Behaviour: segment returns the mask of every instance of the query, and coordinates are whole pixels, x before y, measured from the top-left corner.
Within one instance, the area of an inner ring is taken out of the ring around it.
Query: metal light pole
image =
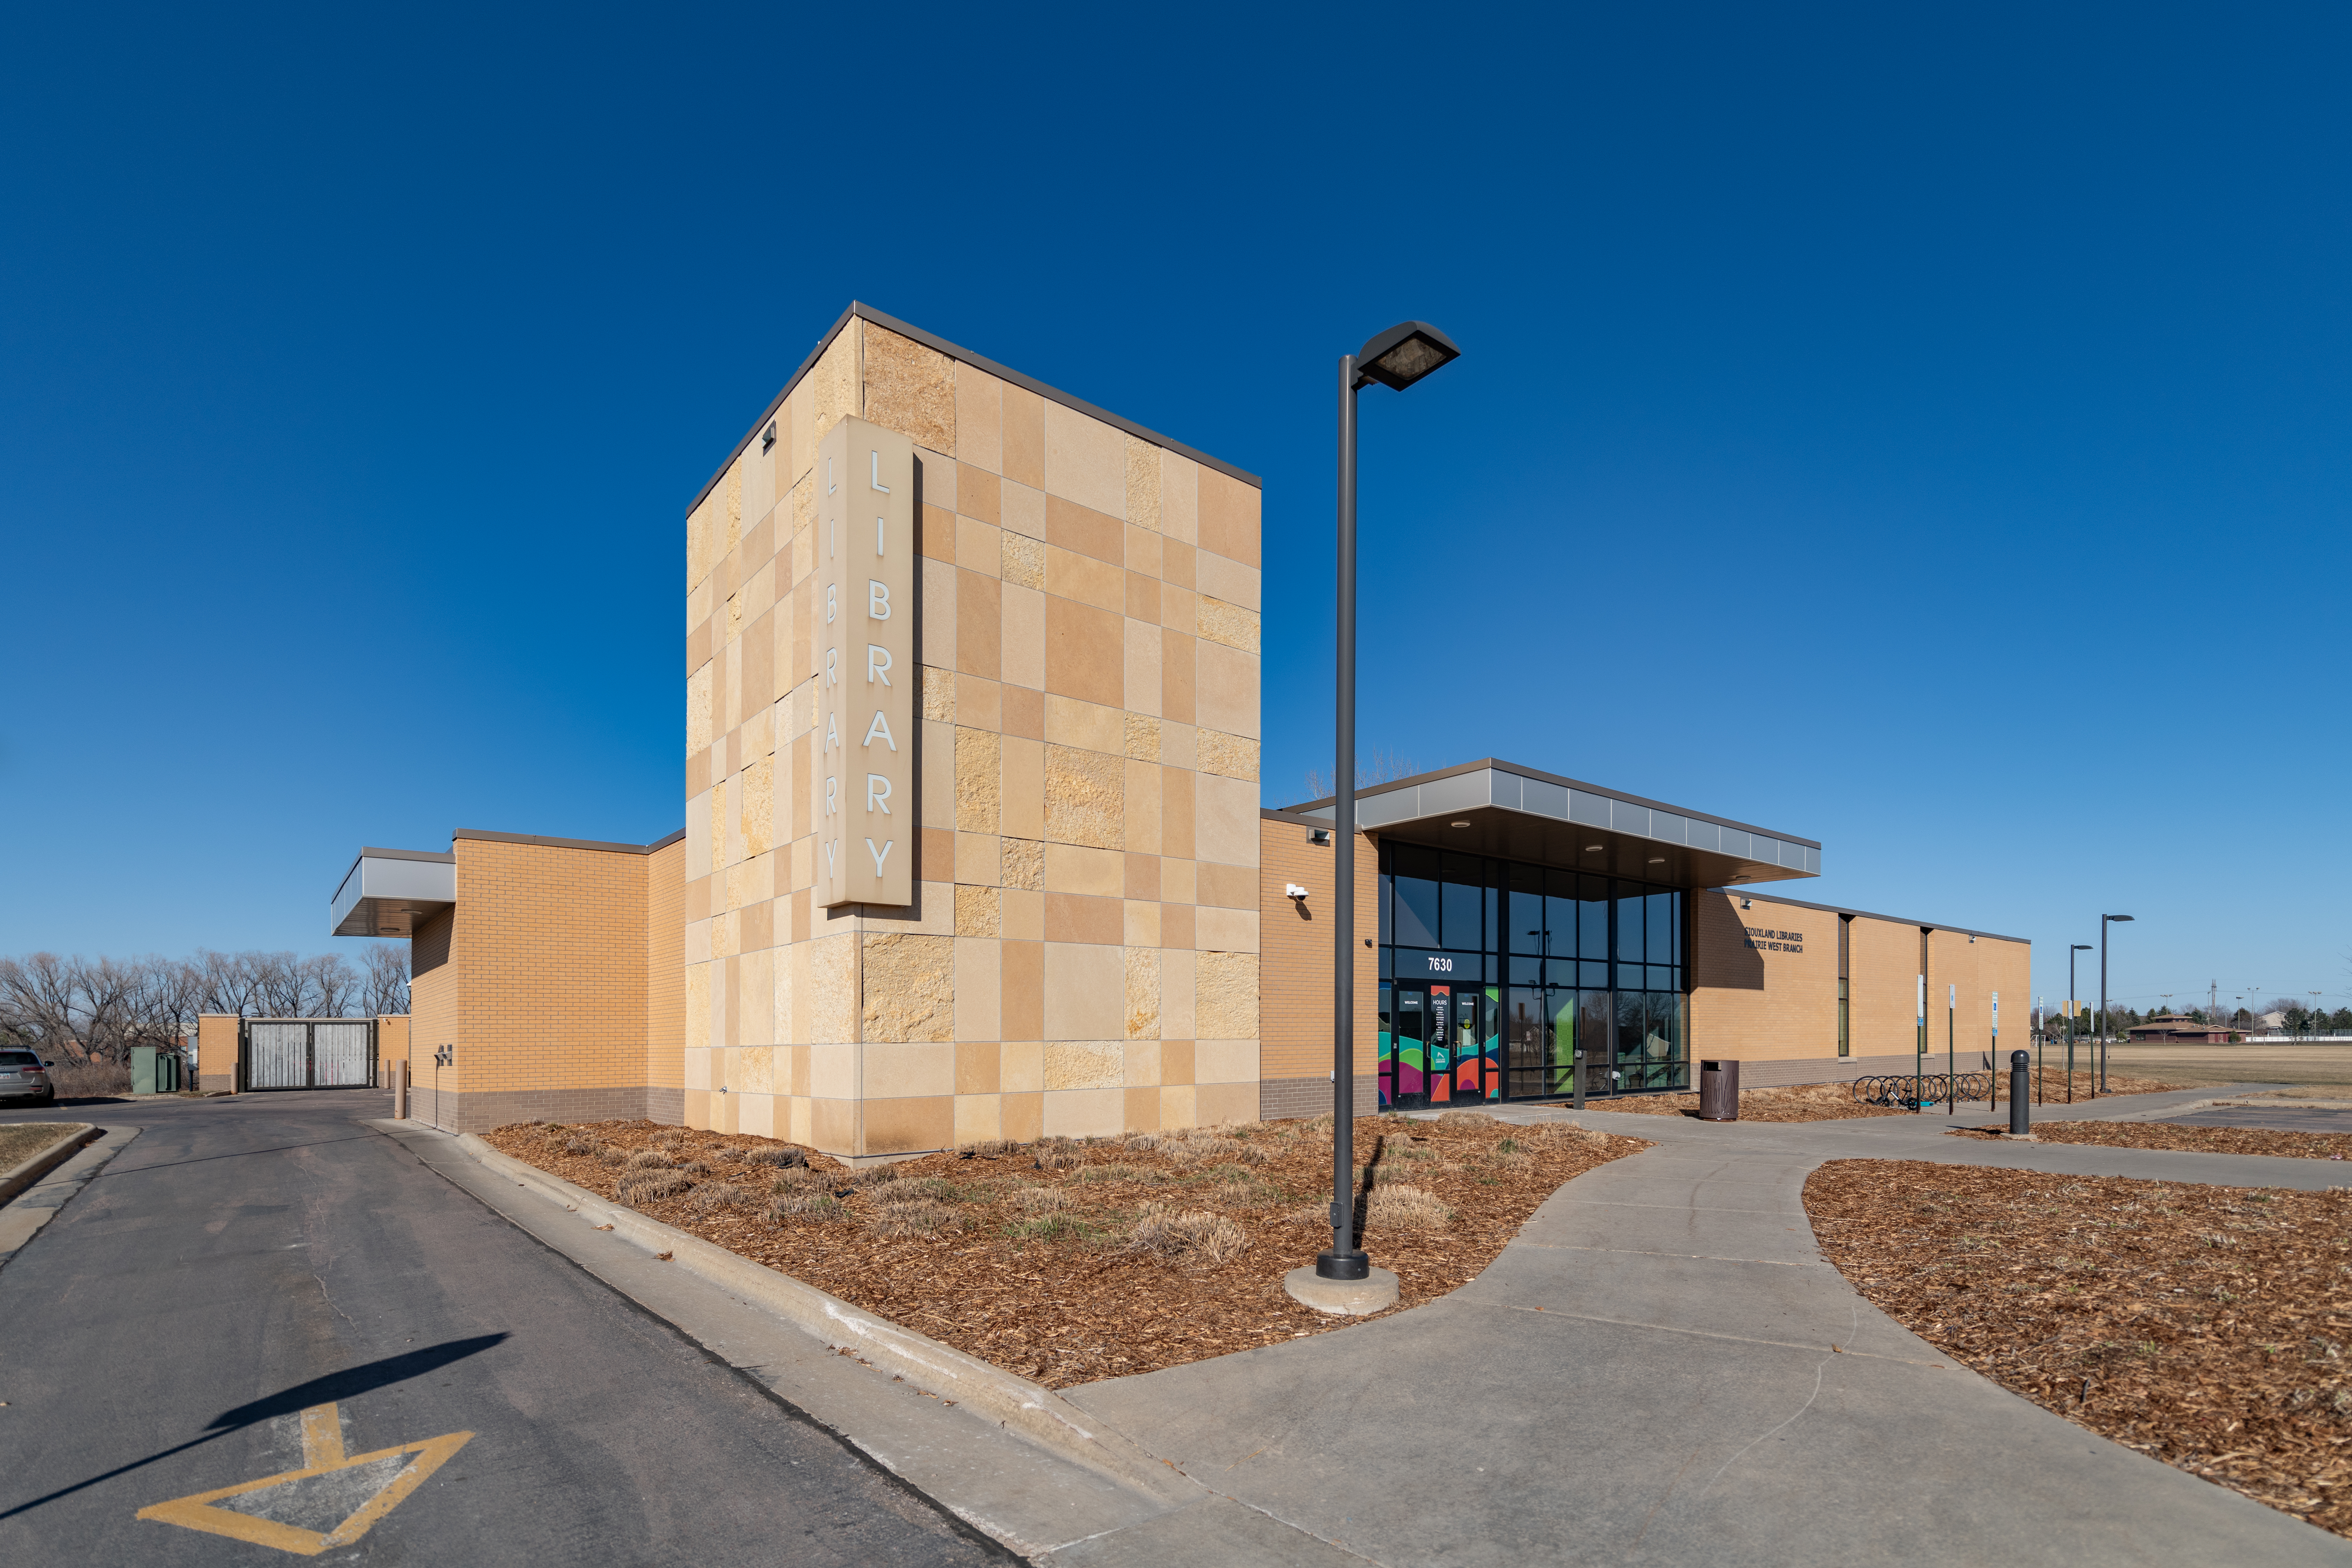
[[[2075,1026],[2074,998],[2072,994],[2076,987],[2075,953],[2093,950],[2090,944],[2072,944],[2070,948],[2069,969],[2069,996],[2067,1000],[2066,1066],[2067,1069],[2067,1103],[2073,1103],[2075,1064],[2074,1040]]]
[[[1370,1277],[1370,1258],[1355,1243],[1353,1222],[1353,901],[1356,818],[1355,740],[1357,393],[1370,381],[1402,391],[1458,356],[1459,351],[1444,333],[1423,321],[1407,321],[1382,332],[1339,362],[1336,742],[1332,845],[1335,857],[1334,1149],[1331,1248],[1318,1255],[1315,1271],[1321,1279],[1360,1280]]]
[[[2100,981],[2098,1089],[2100,1094],[2107,1093],[2107,1041],[2111,1029],[2107,1013],[2106,982],[2107,978],[2107,945],[2108,927],[2111,922],[2129,922],[2135,918],[2128,915],[2104,914],[2102,918],[2100,953]]]

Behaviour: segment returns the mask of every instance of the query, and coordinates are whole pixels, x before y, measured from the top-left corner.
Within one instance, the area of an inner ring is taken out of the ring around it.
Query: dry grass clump
[[[1073,1206],[1070,1194],[1060,1186],[1025,1186],[1013,1193],[1013,1201],[1016,1208],[1025,1215],[1037,1215],[1063,1212]]]
[[[866,1231],[879,1238],[893,1239],[930,1236],[944,1229],[961,1227],[961,1217],[955,1208],[934,1198],[918,1197],[879,1203],[868,1209],[866,1219]]]
[[[1065,1138],[1049,1138],[1040,1142],[1034,1148],[1034,1162],[1037,1168],[1050,1171],[1074,1168],[1086,1161],[1083,1146],[1076,1140]]]
[[[804,1167],[808,1160],[804,1152],[788,1145],[776,1144],[752,1147],[741,1151],[739,1157],[748,1163],[782,1167]]]
[[[958,1152],[976,1157],[992,1158],[1001,1156],[1013,1151],[1018,1146],[1003,1139],[989,1139],[964,1145],[960,1148]]]
[[[2342,1161],[2352,1159],[2352,1133],[2137,1121],[2036,1121],[2032,1134],[2042,1142],[2190,1152]],[[2006,1124],[1961,1130],[1974,1133],[2006,1132]]]
[[[640,1169],[631,1171],[619,1184],[616,1194],[621,1201],[634,1205],[683,1195],[695,1186],[693,1180],[679,1171],[668,1169]]]
[[[902,1202],[920,1198],[939,1200],[951,1198],[955,1191],[952,1184],[943,1178],[935,1176],[910,1176],[907,1177],[887,1177],[875,1183],[866,1189],[866,1194],[874,1202],[881,1204]]]
[[[1411,1184],[1376,1184],[1365,1205],[1364,1224],[1367,1230],[1397,1231],[1433,1231],[1444,1229],[1454,1219],[1454,1211],[1424,1189]]]
[[[844,1217],[848,1206],[830,1192],[816,1187],[783,1188],[780,1188],[765,1209],[765,1216],[772,1223],[793,1221],[825,1221]]]
[[[728,1183],[712,1182],[700,1184],[695,1186],[688,1200],[690,1207],[702,1211],[741,1206],[751,1196],[744,1189]]]
[[[1150,1252],[1180,1263],[1222,1264],[1249,1249],[1248,1234],[1228,1217],[1205,1210],[1178,1211],[1169,1205],[1146,1204],[1129,1232],[1129,1246],[1131,1250]]]
[[[625,1156],[625,1168],[631,1171],[667,1170],[672,1163],[666,1147],[641,1149]]]

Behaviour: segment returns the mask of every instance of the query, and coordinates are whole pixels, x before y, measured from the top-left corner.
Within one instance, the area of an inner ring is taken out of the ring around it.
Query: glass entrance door
[[[1380,1097],[1382,1109],[1404,1110],[1476,1103],[1502,1097],[1504,1087],[1498,997],[1486,986],[1428,983],[1397,983],[1392,988],[1381,1034]]]

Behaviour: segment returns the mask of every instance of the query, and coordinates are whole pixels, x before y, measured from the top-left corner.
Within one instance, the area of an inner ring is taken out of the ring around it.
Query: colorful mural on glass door
[[[1502,1091],[1499,988],[1431,984],[1382,985],[1379,1040],[1379,1100],[1382,1110],[1402,1110],[1501,1099]]]

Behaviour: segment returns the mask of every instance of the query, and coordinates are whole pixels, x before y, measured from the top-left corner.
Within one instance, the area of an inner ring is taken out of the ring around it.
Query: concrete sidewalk
[[[2092,1435],[1958,1366],[1866,1303],[1819,1254],[1800,1196],[1804,1177],[1826,1158],[1895,1158],[2239,1184],[2325,1188],[2345,1174],[2328,1163],[1970,1141],[1945,1136],[1940,1117],[1727,1125],[1587,1110],[1584,1120],[1660,1145],[1577,1179],[1549,1201],[1483,1276],[1438,1302],[1345,1331],[1068,1392],[1076,1403],[1246,1507],[1381,1563],[2009,1563],[2065,1565],[2200,1561],[2352,1564],[2352,1543]],[[2161,1096],[2100,1101],[2107,1115],[2163,1109]],[[1550,1107],[1507,1120],[1563,1119]]]

